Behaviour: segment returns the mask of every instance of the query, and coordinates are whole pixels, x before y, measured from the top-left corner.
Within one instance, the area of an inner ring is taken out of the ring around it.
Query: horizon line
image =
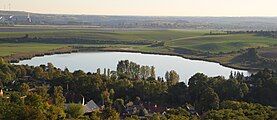
[[[252,16],[248,15],[250,16],[245,15],[245,16],[228,15],[225,16],[225,15],[220,16],[206,15],[193,16],[191,15],[139,15],[123,14],[89,14],[73,13],[51,13],[35,12],[31,11],[17,10],[6,10],[0,9],[0,12],[24,12],[34,14],[52,15],[68,15],[85,16],[132,16],[136,17],[134,16],[141,17],[231,17],[229,18],[234,17],[232,18],[237,17],[252,17],[250,18],[258,17],[269,18],[273,18],[277,17],[277,15],[275,16],[261,16],[263,15],[257,16]]]

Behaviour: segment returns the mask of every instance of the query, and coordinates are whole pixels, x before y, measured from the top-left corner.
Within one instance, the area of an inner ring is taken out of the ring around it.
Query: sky
[[[11,10],[25,11],[39,13],[64,14],[77,14],[100,15],[128,15],[151,16],[277,16],[277,0],[0,0],[0,8],[2,11],[5,7],[5,10],[9,10],[9,5]]]

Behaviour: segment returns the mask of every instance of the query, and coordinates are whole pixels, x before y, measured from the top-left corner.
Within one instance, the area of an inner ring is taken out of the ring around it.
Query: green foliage
[[[41,109],[42,110],[44,106],[44,102],[42,100],[41,96],[40,96],[36,94],[30,94],[25,97],[27,98],[24,98],[24,104],[30,106],[31,106],[37,109]]]
[[[188,112],[184,109],[180,107],[176,109],[171,109],[166,111],[166,115],[165,113],[166,118],[172,120],[170,119],[175,120],[182,120],[180,119],[185,120],[189,120],[190,117],[189,112]]]
[[[169,72],[167,71],[165,75],[165,79],[166,79],[168,84],[170,85],[174,85],[178,83],[179,81],[179,76],[176,71],[172,70]]]
[[[155,114],[149,119],[152,120],[167,120],[167,118],[163,115],[159,114]]]
[[[36,87],[36,93],[40,96],[42,97],[43,101],[45,101],[45,103],[48,99],[50,95],[48,93],[48,87],[44,85],[42,86]]]
[[[201,112],[199,113],[214,109],[218,109],[219,105],[219,101],[220,101],[218,96],[217,93],[215,93],[213,89],[208,87],[209,88],[204,89],[200,95],[200,100],[196,101],[195,106],[197,111]]]
[[[189,100],[189,93],[187,85],[184,83],[176,83],[178,84],[169,87],[168,92],[168,103],[170,103],[172,105],[177,106],[181,106],[186,104]]]
[[[46,115],[48,119],[53,120],[59,120],[57,119],[61,120],[65,118],[66,116],[66,114],[62,108],[55,106],[51,105],[53,106],[50,106],[47,110],[47,111]]]
[[[92,111],[91,115],[90,116],[90,120],[101,120],[101,112],[97,110],[96,111]]]
[[[23,104],[23,100],[21,98],[20,94],[16,93],[12,93],[10,96],[10,102],[15,104],[19,105]]]
[[[141,79],[145,80],[149,78],[154,78],[154,80],[156,76],[155,73],[155,67],[153,66],[149,67],[151,66],[141,66],[133,62],[127,61],[129,60],[125,60],[123,61],[119,61],[117,67],[117,74],[120,80],[121,79],[125,79],[123,78],[132,79]]]
[[[117,111],[117,112],[121,113],[125,111],[125,109],[124,100],[122,99],[116,99],[114,103],[114,107]]]
[[[27,95],[29,93],[29,89],[30,89],[29,85],[25,83],[23,83],[20,87],[19,91],[23,94],[21,95]]]
[[[116,110],[109,108],[105,109],[104,109],[101,115],[101,119],[110,120],[120,120],[120,116],[119,113],[116,112]]]
[[[250,119],[248,120],[257,119],[269,119],[273,117],[275,113],[272,111],[270,107],[263,106],[259,104],[248,103],[244,102],[230,101],[225,101],[220,104],[220,109],[218,110],[212,110],[208,112],[205,116],[205,119]]]
[[[66,109],[66,111],[68,118],[75,118],[76,119],[81,117],[84,113],[84,108],[81,104],[77,104],[71,103],[71,105],[70,103]]]
[[[123,120],[140,120],[138,116],[134,115],[130,116],[132,117],[127,117]]]
[[[14,78],[14,82],[6,82],[2,85],[10,90],[5,92],[9,99],[0,99],[0,106],[0,119],[19,119],[23,118],[42,119],[46,118],[53,119],[65,119],[64,106],[65,98],[63,95],[63,88],[67,88],[65,93],[81,94],[87,100],[93,100],[97,103],[104,103],[103,111],[95,111],[91,114],[90,119],[120,119],[119,115],[124,115],[125,108],[125,102],[133,101],[131,102],[140,109],[136,111],[136,115],[152,115],[152,111],[145,107],[147,103],[156,105],[162,109],[165,107],[172,108],[163,115],[159,112],[148,119],[199,119],[195,115],[195,111],[205,118],[210,119],[214,117],[216,119],[228,118],[233,119],[257,119],[267,119],[275,117],[272,109],[262,105],[272,105],[276,104],[276,96],[275,94],[277,82],[273,72],[269,70],[265,70],[261,71],[256,74],[246,78],[241,74],[236,73],[228,80],[223,77],[208,77],[204,74],[198,73],[193,76],[189,80],[189,87],[185,83],[173,82],[170,84],[161,80],[152,79],[138,79],[121,78],[117,76],[116,71],[111,73],[114,77],[110,77],[106,74],[86,73],[80,70],[72,73],[66,70],[55,69],[53,65],[49,64],[47,66],[43,65],[36,67],[32,67],[25,65],[15,65],[5,64],[0,67],[0,71],[5,71],[4,74],[9,74]],[[75,105],[67,115],[73,118],[84,119],[80,111]],[[21,80],[24,75],[31,77],[32,81],[26,80]],[[236,102],[223,100],[234,100],[252,102],[252,103]],[[176,108],[181,106],[186,108],[189,104],[193,106],[187,107],[188,111],[182,108]],[[34,75],[35,73],[41,74],[43,77]],[[132,68],[128,71],[133,71],[136,67]],[[219,100],[224,101],[219,105]],[[168,78],[170,78],[170,73],[168,72]],[[263,104],[253,104],[254,102]],[[32,91],[29,90],[31,86]],[[48,86],[50,89],[48,92]],[[133,65],[138,65],[134,63]],[[15,113],[10,112],[15,111]]]
[[[207,115],[205,115],[205,119],[210,120],[224,120],[222,119],[231,120],[251,120],[245,116],[242,112],[242,110],[236,110],[226,109],[222,109],[220,110],[212,110],[207,113]]]
[[[65,100],[66,101],[64,96],[63,95],[63,88],[60,86],[56,87],[54,87],[54,94],[53,98],[54,104],[55,105],[62,108],[64,107]]]

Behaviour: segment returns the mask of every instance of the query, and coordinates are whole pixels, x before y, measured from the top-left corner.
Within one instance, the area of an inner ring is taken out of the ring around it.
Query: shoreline
[[[18,63],[20,61],[25,60],[29,60],[35,57],[42,57],[48,55],[62,54],[66,54],[75,53],[79,51],[75,49],[71,48],[73,47],[66,48],[68,47],[63,47],[61,48],[55,49],[50,51],[42,52],[38,52],[26,53],[22,53],[12,54],[8,56],[3,56],[2,58],[6,61],[10,63]]]

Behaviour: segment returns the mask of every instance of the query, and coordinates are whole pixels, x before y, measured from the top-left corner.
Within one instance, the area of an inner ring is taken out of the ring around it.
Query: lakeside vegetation
[[[260,71],[256,74],[249,77],[245,77],[240,73],[231,73],[229,78],[217,77],[209,77],[201,73],[197,73],[189,79],[188,85],[179,81],[179,75],[173,70],[167,73],[164,78],[155,78],[155,66],[144,66],[128,61],[120,61],[117,66],[117,71],[111,71],[107,69],[102,70],[98,69],[95,73],[86,73],[81,70],[69,72],[68,69],[62,70],[55,68],[50,62],[46,65],[37,66],[17,65],[12,65],[0,59],[0,87],[4,92],[0,98],[0,119],[86,119],[111,119],[115,120],[120,119],[135,119],[148,119],[152,120],[161,119],[272,119],[276,119],[276,111],[273,110],[276,105],[277,98],[275,93],[277,86],[277,79],[276,73],[267,69]],[[83,99],[87,102],[93,100],[99,107],[93,109],[93,111],[87,111],[83,107]],[[75,96],[73,99],[69,96]]]

